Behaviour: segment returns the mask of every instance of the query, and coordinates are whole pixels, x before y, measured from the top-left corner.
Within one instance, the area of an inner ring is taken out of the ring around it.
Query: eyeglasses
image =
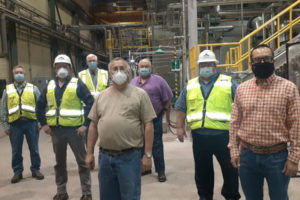
[[[266,56],[264,57],[260,57],[252,58],[252,63],[255,63],[253,64],[257,63],[261,63],[263,61],[265,63],[269,63],[273,62],[273,56]]]

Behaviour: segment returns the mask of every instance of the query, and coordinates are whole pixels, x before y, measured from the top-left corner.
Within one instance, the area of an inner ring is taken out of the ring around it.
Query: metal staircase
[[[300,34],[295,36],[297,32],[296,27],[298,28],[300,24],[300,16],[297,17],[295,14],[296,9],[298,9],[300,4],[300,0],[297,0],[291,5],[279,13],[271,19],[255,30],[243,38],[238,42],[226,43],[204,44],[200,44],[197,46],[198,50],[198,53],[205,48],[209,48],[213,51],[217,48],[228,46],[229,49],[226,53],[225,63],[223,63],[216,66],[221,67],[228,71],[232,74],[239,74],[240,79],[244,80],[249,78],[251,72],[250,59],[250,52],[254,46],[253,44],[256,36],[266,34],[271,27],[276,29],[275,31],[262,41],[257,42],[260,44],[267,44],[271,46],[275,51],[276,69],[286,63],[285,52],[285,43],[290,42],[300,41]],[[196,65],[195,60],[190,60],[190,67],[191,72],[195,71]],[[195,48],[190,51],[190,58],[197,59]],[[194,77],[195,73],[191,75]]]

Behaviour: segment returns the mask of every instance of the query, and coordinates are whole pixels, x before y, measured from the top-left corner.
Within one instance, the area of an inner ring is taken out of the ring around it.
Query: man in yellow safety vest
[[[79,79],[71,77],[71,69],[72,65],[69,57],[63,54],[56,56],[54,63],[54,67],[57,77],[49,82],[47,86],[42,93],[37,105],[37,116],[44,132],[52,137],[53,148],[55,153],[56,161],[55,169],[56,177],[57,193],[52,200],[64,200],[68,199],[66,187],[67,182],[66,157],[67,144],[69,144],[75,156],[78,165],[82,191],[82,195],[81,200],[92,200],[91,189],[91,183],[90,172],[85,163],[86,150],[84,144],[84,135],[90,120],[86,120],[86,115],[90,110],[94,100],[86,85]],[[87,113],[83,112],[82,102],[84,102],[86,107]]]
[[[37,101],[40,95],[40,93],[37,87],[30,83],[27,83],[24,78],[25,74],[24,66],[18,65],[13,68],[14,83],[7,85],[3,93],[2,100],[0,117],[1,123],[5,131],[5,134],[9,136],[12,148],[12,166],[14,173],[11,183],[15,183],[19,182],[22,178],[23,167],[22,148],[23,144],[24,136],[25,135],[28,145],[30,151],[31,165],[30,169],[33,177],[39,180],[44,179],[44,175],[40,173],[40,165],[41,161],[40,158],[38,145],[39,135],[37,119],[35,111]]]
[[[232,104],[237,84],[228,76],[217,73],[216,65],[217,61],[214,53],[209,50],[205,50],[199,54],[198,64],[201,77],[197,77],[189,81],[187,85],[181,93],[175,105],[177,124],[177,134],[179,141],[183,142],[185,134],[185,118],[192,129],[193,147],[193,151],[195,163],[195,180],[200,200],[213,200],[214,177],[213,160],[213,155],[215,155],[221,167],[224,181],[221,193],[228,200],[237,200],[241,197],[238,191],[238,171],[230,164],[230,154],[227,146],[229,139],[229,123],[231,115]]]
[[[88,67],[88,68],[78,73],[78,77],[84,82],[90,91],[94,98],[99,94],[99,92],[107,88],[108,84],[108,73],[105,69],[100,69],[96,66],[98,65],[98,60],[97,56],[93,54],[89,54],[86,58],[86,63]],[[85,144],[87,144],[88,130],[88,128],[85,135]],[[84,106],[85,113],[86,112],[87,112],[85,108]]]
[[[98,93],[106,88],[108,84],[108,73],[106,70],[102,69],[98,69],[97,64],[98,64],[98,60],[96,55],[92,54],[88,54],[86,58],[86,63],[88,67],[88,69],[83,70],[78,73],[78,77],[84,82],[90,91],[93,96],[95,97]]]

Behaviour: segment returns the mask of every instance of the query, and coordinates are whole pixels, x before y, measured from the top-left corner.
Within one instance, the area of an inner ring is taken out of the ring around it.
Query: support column
[[[50,48],[51,64],[51,68],[52,74],[54,74],[54,70],[52,64],[54,60],[58,53],[58,44],[56,39],[50,38]],[[56,30],[56,26],[55,21],[56,23],[55,6],[55,0],[48,0],[49,8],[49,14],[51,22],[52,22],[51,27],[54,30]]]
[[[188,40],[188,54],[195,45],[196,47],[196,56],[193,58],[197,59],[192,63],[197,63],[198,53],[198,47],[197,49],[198,41],[198,32],[197,27],[198,29],[197,16],[197,0],[188,0]],[[199,74],[197,66],[191,66],[191,61],[190,63],[190,67],[196,67],[195,70],[195,75]],[[191,58],[191,55],[190,56]]]
[[[7,31],[8,49],[8,54],[9,68],[9,72],[11,72],[14,66],[16,66],[18,63],[18,56],[17,47],[16,28],[16,24],[13,22],[9,21],[7,24]],[[11,10],[14,11],[14,5],[11,1],[7,0],[6,1],[6,7]],[[13,81],[12,73],[9,73],[9,80],[10,82]]]
[[[183,56],[182,73],[182,79],[181,84],[182,86],[186,84],[187,80],[187,55],[187,47],[186,49],[187,42],[187,38],[186,31],[187,33],[186,26],[186,0],[182,0],[182,18],[183,30],[182,28],[183,36],[183,42],[182,46],[183,52]]]

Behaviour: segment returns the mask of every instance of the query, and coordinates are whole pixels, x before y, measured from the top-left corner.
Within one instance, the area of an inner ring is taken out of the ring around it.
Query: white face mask
[[[64,79],[62,78],[66,78],[68,75],[68,70],[66,68],[62,67],[58,70],[57,75],[58,77]]]
[[[126,73],[125,73],[122,71],[118,71],[117,73],[113,74],[112,79],[112,81],[118,85],[122,85],[123,84],[127,81],[127,77]]]

